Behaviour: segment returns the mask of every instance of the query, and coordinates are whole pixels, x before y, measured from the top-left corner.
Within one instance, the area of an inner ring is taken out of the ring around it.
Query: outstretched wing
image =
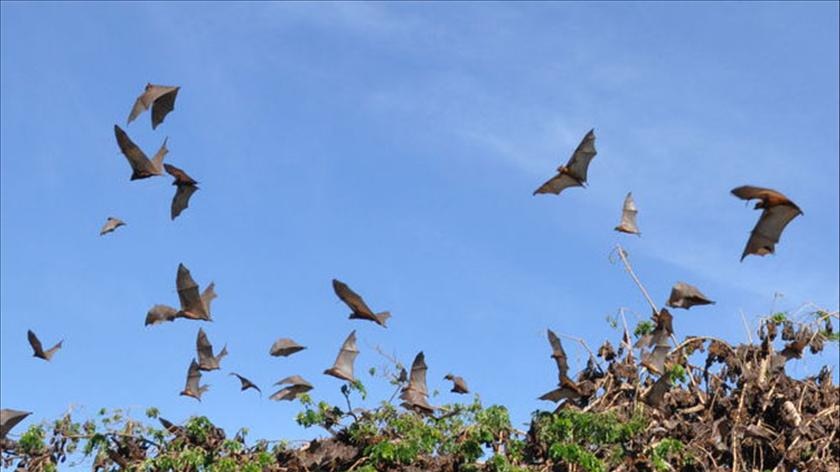
[[[201,294],[200,298],[205,308],[209,318],[211,315],[211,302],[218,297],[214,289],[216,285],[212,281],[205,289]]]
[[[179,87],[175,87],[147,84],[143,93],[137,98],[126,122],[130,123],[151,106],[153,106],[152,114],[152,123],[153,129],[163,120],[166,114],[174,108],[174,101]],[[163,101],[162,105],[156,106],[159,100]],[[155,118],[156,108],[158,108],[157,114],[159,115],[157,119]],[[171,99],[167,97],[171,95]]]
[[[640,233],[636,222],[636,218],[638,211],[631,193],[628,193],[624,201],[621,220],[619,226],[613,228],[617,231],[632,234],[640,235]]]
[[[366,304],[360,295],[355,292],[346,284],[336,279],[332,279],[332,283],[334,291],[339,298],[355,313],[362,313],[369,314],[372,318],[373,312]]]
[[[198,363],[193,359],[188,369],[187,378],[184,391],[183,390],[182,395],[190,396],[200,401],[201,394],[208,389],[208,385],[200,386],[199,383],[201,378],[201,374]]]
[[[288,338],[278,338],[273,344],[270,349],[270,355],[276,357],[281,356],[285,357],[304,349],[305,347]]]
[[[594,130],[590,130],[584,137],[576,149],[566,165],[567,171],[570,175],[576,178],[581,182],[585,183],[587,180],[587,174],[590,163],[597,153],[595,146],[595,139]]]
[[[671,307],[688,309],[693,306],[700,305],[714,304],[715,302],[706,297],[698,288],[689,284],[682,282],[678,282],[673,286],[667,305]]]
[[[159,90],[154,93],[161,93],[153,102],[152,109],[152,128],[155,129],[159,124],[163,122],[168,113],[174,110],[174,105],[177,94],[180,88],[178,87],[152,86]]]
[[[326,370],[324,373],[351,382],[355,381],[353,373],[353,364],[355,359],[359,352],[356,345],[355,329],[348,337],[343,344],[334,364],[331,368]]]
[[[34,352],[34,356],[39,358],[46,359],[43,348],[42,344],[38,338],[32,330],[28,330],[27,334],[29,342]]]
[[[179,168],[171,164],[163,164],[163,168],[164,168],[166,172],[175,178],[173,185],[195,185],[199,183],[189,176],[186,172]]]
[[[179,264],[176,281],[176,285],[181,305],[181,310],[198,319],[209,319],[207,311],[199,293],[198,286],[196,282],[192,279],[190,272],[183,264]]]
[[[169,152],[167,146],[168,137],[167,136],[158,151],[155,155],[151,161],[154,168],[158,175],[162,175],[164,171],[164,166],[163,161],[165,157]]]
[[[567,357],[559,338],[552,330],[548,329],[548,338],[552,349],[552,353],[551,357],[555,359],[559,373],[559,379],[562,384],[563,379],[567,378],[568,368]]]
[[[0,412],[0,440],[5,438],[9,431],[31,414],[31,412],[21,411],[10,409],[2,409]]]
[[[125,223],[117,218],[109,217],[100,232],[100,236],[114,231],[117,227],[125,225]]]
[[[206,334],[201,327],[199,329],[196,342],[196,346],[198,358],[199,369],[208,371],[218,369],[219,367],[213,354],[213,349]]]
[[[157,175],[161,175],[161,172],[156,169],[153,164],[143,152],[128,136],[118,125],[114,125],[114,130],[117,141],[121,151],[128,161],[132,169],[132,173],[131,180],[141,179],[151,177]]]
[[[145,321],[145,326],[157,324],[164,322],[173,321],[177,318],[178,310],[168,305],[162,305],[154,305],[147,313]]]
[[[252,388],[256,390],[261,393],[261,389],[255,384],[250,380],[244,377],[237,373],[233,372],[228,375],[236,376],[239,380],[241,384],[241,391],[248,390],[246,389]]]
[[[544,193],[558,194],[563,190],[570,187],[582,186],[581,182],[575,178],[561,171],[556,175],[547,181],[534,191],[533,195]]]
[[[800,209],[794,205],[787,205],[783,204],[764,209],[758,222],[752,231],[741,258],[742,261],[748,254],[755,254],[761,256],[775,252],[775,244],[779,242],[783,230],[791,220],[802,213]]]
[[[189,206],[189,201],[193,193],[198,190],[198,187],[191,185],[178,185],[177,189],[172,201],[171,208],[171,219],[173,220],[182,213],[181,212]]]
[[[416,356],[412,364],[410,373],[408,386],[404,390],[410,390],[416,392],[425,397],[428,393],[426,380],[427,366],[424,358],[424,354],[421,350]]]

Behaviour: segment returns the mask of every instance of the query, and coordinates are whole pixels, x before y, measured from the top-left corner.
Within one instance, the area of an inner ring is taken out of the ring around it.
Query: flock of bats
[[[797,205],[777,191],[753,186],[740,186],[730,192],[737,197],[746,200],[758,199],[755,209],[761,209],[762,213],[747,242],[741,260],[751,254],[762,256],[773,253],[783,230],[791,220],[802,213]],[[165,140],[151,161],[118,125],[114,129],[118,145],[132,168],[130,181],[163,175],[164,171],[173,176],[177,189],[171,205],[171,216],[173,220],[187,207],[191,196],[198,189],[197,182],[180,169],[162,161],[168,152]],[[145,325],[153,325],[182,318],[192,320],[211,321],[211,302],[217,296],[212,281],[202,292],[185,265],[179,264],[175,283],[181,308],[159,304],[152,307],[146,315]],[[594,130],[590,130],[584,137],[566,164],[558,167],[556,174],[534,191],[534,195],[547,193],[559,194],[568,187],[586,186],[588,166],[596,155]],[[409,373],[402,369],[397,380],[402,386],[400,398],[403,407],[425,414],[434,414],[435,408],[428,403],[425,359],[422,350],[414,359]],[[199,400],[209,386],[200,384],[201,372],[218,370],[223,357],[227,355],[227,346],[216,355],[205,332],[200,327],[196,341],[197,359],[193,359],[188,368],[186,386],[180,394]],[[175,100],[180,87],[147,84],[144,93],[138,97],[128,118],[128,124],[151,107],[152,128],[156,129],[174,108]],[[660,372],[669,348],[668,339],[672,333],[670,313],[664,309],[654,317],[656,326],[652,333],[639,339],[634,347],[650,347],[651,351],[642,358],[643,365],[655,372]],[[569,378],[567,358],[559,338],[549,329],[548,338],[559,373],[559,387],[543,395],[540,399],[558,402],[562,399],[580,397],[584,387]],[[348,318],[367,320],[384,327],[391,316],[388,311],[377,313],[370,309],[361,296],[335,278],[332,282],[334,292],[352,311]],[[358,351],[354,329],[343,343],[333,366],[323,373],[349,382],[355,381],[353,366]],[[693,286],[679,281],[672,289],[667,305],[677,309],[714,303]],[[270,396],[272,400],[291,400],[314,387],[300,375],[291,375],[277,382],[282,388]],[[637,208],[631,192],[624,200],[621,220],[615,231],[640,235],[636,220]],[[3,409],[0,413],[0,439],[4,438],[10,429],[31,413],[15,410]],[[280,338],[270,348],[270,356],[288,356],[307,348],[288,338]],[[28,339],[36,357],[49,361],[62,346],[62,340],[46,351],[35,333],[28,330]],[[444,378],[453,383],[452,393],[467,394],[469,390],[463,378],[448,373]],[[109,216],[99,235],[112,232],[126,223],[117,218]],[[242,375],[232,372],[239,380],[243,391],[252,388],[263,394],[257,385]],[[653,388],[654,394],[663,394],[668,385],[664,383],[658,388]]]

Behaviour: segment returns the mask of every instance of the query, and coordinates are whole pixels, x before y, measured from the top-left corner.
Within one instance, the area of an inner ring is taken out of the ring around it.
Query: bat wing
[[[46,359],[42,344],[38,338],[32,330],[28,330],[27,334],[29,343],[33,349],[34,353],[33,355],[42,359]]]
[[[761,256],[774,253],[775,249],[775,244],[779,242],[782,232],[789,222],[802,213],[800,209],[794,205],[778,205],[764,209],[760,218],[753,230],[742,255],[741,261],[749,254],[755,254]]]
[[[189,176],[186,172],[179,168],[173,165],[169,164],[163,164],[164,170],[170,175],[175,178],[174,185],[195,185],[199,183]]]
[[[167,114],[174,110],[174,105],[176,97],[180,87],[153,86],[153,93],[155,97],[153,101],[152,110],[152,128],[155,129],[159,124],[163,122]]]
[[[336,279],[333,279],[332,283],[336,295],[356,314],[363,314],[368,315],[373,319],[373,311],[367,306],[362,297],[355,292],[346,284]]]
[[[270,349],[270,355],[277,357],[281,356],[285,357],[307,348],[301,345],[300,345],[290,338],[278,338],[273,344]]]
[[[326,370],[324,373],[351,382],[355,381],[353,373],[353,364],[355,359],[359,352],[356,345],[355,329],[348,337],[343,344],[334,364],[331,368]]]
[[[202,328],[199,328],[196,343],[199,369],[207,371],[215,370],[219,369],[218,359],[213,354],[213,348],[208,338]],[[226,353],[226,349],[222,351]]]
[[[21,411],[10,409],[2,409],[0,412],[0,439],[5,439],[10,430],[32,413],[31,412]]]
[[[787,197],[779,192],[772,189],[746,185],[735,188],[731,192],[733,195],[744,200],[748,200],[755,199],[762,200],[764,208],[767,208],[778,205],[789,205],[796,206]]]
[[[532,193],[535,195],[544,193],[559,194],[563,190],[570,187],[581,186],[583,185],[580,181],[564,172],[560,172],[540,186],[540,187]]]
[[[636,218],[638,211],[631,193],[628,193],[624,201],[621,220],[619,226],[615,227],[616,231],[632,234],[640,235],[640,233],[636,222]]]
[[[179,87],[163,86],[159,85],[147,84],[142,94],[136,99],[126,123],[130,123],[151,106],[153,107],[153,112],[152,123],[153,129],[162,121],[166,114],[174,108],[174,101]],[[164,113],[162,107],[158,113],[163,113],[155,123],[155,106],[162,98],[166,102],[162,105],[170,107]],[[170,98],[164,98],[168,95],[174,95]]]
[[[218,297],[214,289],[216,285],[212,281],[205,289],[201,294],[200,298],[204,306],[209,318],[211,315],[211,302]]]
[[[453,382],[453,387],[451,390],[451,392],[462,394],[470,393],[469,392],[467,385],[465,381],[462,377],[458,376],[451,375],[447,378]]]
[[[660,346],[667,345],[668,340],[673,333],[673,328],[672,324],[673,316],[663,307],[658,314],[653,317],[656,325],[653,331],[649,346]]]
[[[145,321],[145,326],[157,324],[169,321],[169,322],[174,321],[178,314],[178,310],[167,305],[162,305],[154,305],[147,313]]]
[[[285,378],[275,383],[274,385],[284,385],[303,386],[307,386],[312,387],[312,385],[302,377],[298,375],[293,375]]]
[[[673,286],[667,305],[671,307],[688,309],[693,306],[700,305],[714,304],[715,302],[706,297],[698,288],[689,284],[682,282],[678,282]]]
[[[572,155],[566,166],[568,173],[584,184],[587,180],[587,174],[590,163],[597,153],[595,146],[595,139],[594,130],[590,130],[584,137]]]
[[[409,385],[403,390],[405,391],[410,390],[416,392],[425,397],[428,393],[426,380],[427,366],[425,362],[424,354],[421,350],[416,356],[412,364],[409,379]]]
[[[209,388],[206,385],[200,386],[201,373],[198,364],[194,358],[189,367],[185,387],[181,394],[182,395],[190,396],[200,401],[201,395]]]
[[[293,385],[288,387],[284,388],[273,394],[269,397],[271,400],[280,401],[284,400],[287,401],[291,401],[295,399],[299,395],[308,391],[312,390],[312,385]]]
[[[664,399],[665,394],[670,390],[671,384],[669,375],[665,374],[658,379],[647,393],[644,398],[645,403],[655,408],[659,407]]]
[[[166,137],[160,148],[151,161],[153,167],[157,175],[162,175],[165,169],[163,162],[164,158],[169,153],[168,149],[166,145],[168,140]]]
[[[558,368],[560,381],[567,377],[568,369],[567,357],[559,338],[550,328],[548,331],[548,338],[552,349],[552,353],[551,357],[555,359]]]
[[[575,399],[580,397],[580,391],[576,384],[572,380],[567,377],[561,377],[559,388],[553,390],[539,397],[540,400],[558,402],[563,399]]]
[[[241,384],[241,391],[248,390],[246,389],[252,388],[256,390],[261,394],[261,390],[258,386],[248,379],[244,377],[239,374],[234,372],[229,374],[230,375],[236,376],[239,380]]]
[[[177,189],[172,201],[171,208],[171,219],[173,220],[181,214],[181,212],[189,206],[189,201],[193,193],[198,190],[198,187],[191,185],[178,185]]]
[[[177,289],[182,311],[198,319],[210,319],[202,301],[199,293],[198,286],[191,276],[190,272],[183,264],[179,264],[176,282]]]
[[[128,136],[118,125],[114,125],[114,130],[117,141],[121,151],[128,161],[132,169],[132,173],[131,180],[143,179],[157,175],[161,175],[161,173],[155,169],[153,164],[143,152]]]
[[[51,360],[51,359],[56,352],[61,348],[63,344],[63,340],[57,343],[52,347],[44,352],[44,353],[46,360]]]
[[[126,224],[118,218],[109,217],[100,232],[100,236],[114,231],[118,227]]]
[[[427,396],[415,390],[406,390],[401,394],[400,398],[404,400],[401,404],[404,408],[412,410],[425,415],[430,415],[434,413],[435,409],[433,406],[428,403]]]

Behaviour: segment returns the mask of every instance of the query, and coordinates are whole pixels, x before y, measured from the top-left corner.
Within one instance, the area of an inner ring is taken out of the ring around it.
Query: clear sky
[[[455,3],[56,4],[2,2],[1,132],[0,397],[3,407],[35,411],[27,423],[55,417],[72,406],[84,417],[103,407],[141,411],[153,405],[174,422],[202,413],[231,432],[248,425],[252,437],[298,439],[320,434],[294,425],[298,404],[269,402],[270,384],[296,373],[316,384],[312,397],[338,403],[340,380],[322,375],[352,328],[358,333],[357,373],[370,389],[370,405],[392,393],[389,385],[365,371],[386,364],[375,345],[409,363],[418,350],[425,351],[433,405],[455,400],[442,378],[449,370],[464,377],[486,404],[505,403],[519,424],[534,410],[552,405],[535,399],[557,382],[544,329],[582,337],[595,349],[604,338],[619,339],[605,319],[626,306],[631,324],[650,315],[645,301],[622,268],[607,257],[616,243],[624,244],[640,277],[660,305],[679,279],[697,285],[718,304],[674,313],[676,335],[716,335],[736,343],[746,339],[740,311],[751,321],[774,310],[796,310],[808,303],[838,309],[838,3],[553,4]],[[770,187],[785,193],[805,211],[788,226],[774,256],[738,259],[759,213],[728,193],[743,183]],[[199,180],[201,189],[178,220],[170,221],[171,177],[129,182],[130,170],[114,139],[116,122],[150,155],[168,135],[169,161]],[[145,328],[145,312],[155,303],[177,304],[174,275],[181,261],[201,286],[216,281],[213,323],[185,321]],[[560,196],[530,195],[571,153],[588,129],[596,131],[598,153],[589,170],[589,187],[565,190]],[[226,343],[231,354],[203,382],[212,385],[201,403],[180,395],[200,325],[218,350]],[[146,82],[181,86],[174,112],[153,132],[148,111],[126,128],[125,119]],[[391,310],[389,328],[349,319],[329,284],[334,276],[346,282],[376,310]],[[642,238],[614,233],[626,192],[635,196]],[[31,327],[47,345],[66,340],[50,364],[32,357],[25,335]],[[277,337],[291,337],[309,348],[287,359],[267,356]],[[805,376],[819,363],[837,364],[837,345],[812,362],[790,361],[787,372]],[[107,216],[118,216],[129,224],[102,238],[97,234]],[[240,390],[231,370],[261,385],[265,397]],[[584,349],[566,341],[574,373],[587,361]]]

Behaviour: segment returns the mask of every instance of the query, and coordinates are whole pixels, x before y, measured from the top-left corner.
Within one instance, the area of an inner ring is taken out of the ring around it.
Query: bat
[[[636,222],[636,218],[638,211],[631,193],[628,193],[624,201],[621,220],[619,225],[614,228],[615,231],[631,234],[635,234],[640,237],[640,233]]]
[[[209,385],[199,385],[201,374],[198,363],[193,358],[188,370],[186,384],[184,389],[179,395],[195,398],[196,400],[201,401],[201,395],[209,389]]]
[[[132,174],[129,180],[134,180],[163,175],[164,170],[163,165],[163,161],[168,151],[166,146],[167,140],[166,138],[160,148],[151,161],[145,154],[128,136],[118,125],[114,125],[114,130],[118,145],[122,153],[128,161],[132,169]]]
[[[450,373],[444,377],[445,380],[449,380],[453,382],[453,388],[449,391],[460,394],[465,394],[469,392],[467,385],[465,381],[462,377],[456,376]]]
[[[215,285],[212,281],[205,289],[201,294],[200,298],[204,306],[208,317],[208,321],[211,317],[211,302],[218,296],[215,292]]]
[[[127,125],[131,122],[151,106],[152,110],[151,120],[153,129],[163,122],[166,115],[174,109],[174,103],[180,87],[174,86],[170,86],[154,85],[148,82],[144,91],[136,100],[127,120]]]
[[[198,357],[199,370],[207,371],[218,370],[220,367],[220,362],[222,358],[228,354],[225,345],[218,355],[214,356],[212,346],[202,328],[199,328],[196,342],[196,346]]]
[[[176,286],[180,302],[181,308],[179,312],[179,317],[183,317],[191,319],[210,321],[211,320],[205,299],[208,303],[216,296],[213,290],[214,284],[208,286],[209,292],[205,290],[206,295],[204,301],[199,291],[197,283],[192,279],[190,271],[181,263],[178,268],[176,279]]]
[[[63,340],[60,341],[52,347],[45,351],[40,341],[33,331],[28,330],[27,334],[29,343],[33,349],[33,357],[35,357],[50,361],[53,356],[63,345]]]
[[[353,363],[359,352],[356,345],[356,341],[355,330],[353,330],[344,342],[333,366],[322,373],[351,382],[355,381],[353,373]]]
[[[662,308],[658,314],[653,316],[653,320],[656,324],[649,342],[649,346],[660,346],[668,343],[668,340],[673,333],[673,327],[672,325],[673,317],[667,309]]]
[[[563,377],[559,384],[559,388],[550,391],[538,398],[541,400],[557,402],[563,399],[576,399],[581,397],[581,393],[577,384],[568,377]]]
[[[126,225],[126,223],[119,219],[114,217],[108,217],[105,224],[101,229],[99,234],[101,236],[111,232],[115,231],[118,227]]]
[[[296,398],[299,394],[312,390],[313,386],[299,375],[294,375],[282,379],[273,385],[290,385],[284,388],[283,388],[271,395],[270,399],[277,401],[291,401]]]
[[[167,305],[158,304],[153,306],[147,313],[145,324],[147,326],[169,321],[170,322],[175,320],[178,316],[179,310]]]
[[[659,378],[648,391],[643,398],[643,401],[652,407],[657,408],[659,407],[664,399],[665,394],[670,390],[671,385],[670,376],[666,374],[667,375],[661,375]]]
[[[586,134],[576,149],[567,163],[558,167],[556,175],[547,181],[534,191],[533,195],[544,193],[560,194],[561,191],[569,187],[584,186],[587,182],[587,175],[589,164],[596,154],[594,128]]]
[[[363,319],[372,321],[386,328],[386,320],[392,315],[387,311],[381,312],[376,314],[367,306],[362,297],[349,288],[346,284],[336,279],[332,279],[332,284],[336,294],[352,311],[348,319]]]
[[[241,391],[244,391],[250,388],[257,390],[261,394],[261,390],[258,386],[248,379],[235,372],[233,372],[228,375],[236,376],[241,383]]]
[[[410,372],[408,385],[403,390],[403,392],[410,390],[416,392],[425,397],[428,396],[428,393],[426,381],[427,365],[426,366],[424,354],[421,350],[416,356],[412,363]]]
[[[184,431],[183,427],[176,425],[169,421],[159,416],[159,421],[166,431],[171,434],[176,435],[180,435]]]
[[[27,416],[31,415],[31,412],[21,411],[10,409],[2,409],[0,412],[0,440],[5,439],[8,433],[19,423],[24,420]]]
[[[783,229],[797,216],[803,214],[800,208],[785,196],[775,190],[750,186],[742,186],[734,189],[730,192],[737,197],[745,200],[758,199],[754,209],[763,209],[762,213],[749,238],[741,257],[742,262],[747,255],[754,254],[760,256],[775,253],[775,244],[779,242]]]
[[[197,184],[198,182],[193,179],[181,169],[169,164],[164,164],[164,170],[175,178],[172,184],[176,186],[176,192],[173,198],[171,206],[171,219],[174,220],[185,209],[189,206],[189,201],[194,192],[198,190]]]
[[[674,308],[681,308],[688,309],[696,305],[701,305],[714,304],[715,302],[706,297],[698,288],[689,284],[682,282],[677,282],[672,288],[667,305]]]
[[[557,365],[558,371],[559,388],[553,390],[539,397],[539,399],[557,402],[564,398],[573,399],[581,397],[581,393],[576,383],[568,377],[568,366],[567,357],[559,338],[552,330],[548,329],[547,332],[550,345],[552,349],[552,353],[551,357],[554,358]]]
[[[668,343],[666,338],[654,346],[650,353],[642,354],[641,364],[649,370],[658,374],[662,374],[664,371],[665,360],[670,350],[670,344]]]
[[[414,390],[406,390],[399,397],[404,401],[400,403],[402,407],[408,410],[412,410],[424,415],[432,415],[436,409],[427,402],[427,397]]]
[[[270,349],[270,355],[277,357],[281,356],[286,357],[305,349],[305,346],[300,345],[290,338],[278,338],[273,344]]]

